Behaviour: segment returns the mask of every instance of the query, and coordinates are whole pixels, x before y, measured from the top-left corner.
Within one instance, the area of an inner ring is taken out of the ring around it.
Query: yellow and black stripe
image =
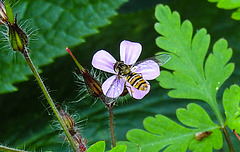
[[[141,75],[133,72],[134,73],[130,73],[127,77],[126,80],[127,78],[127,80],[130,84],[131,85],[135,88],[139,90],[145,91],[146,89],[147,91],[147,82],[143,79]]]

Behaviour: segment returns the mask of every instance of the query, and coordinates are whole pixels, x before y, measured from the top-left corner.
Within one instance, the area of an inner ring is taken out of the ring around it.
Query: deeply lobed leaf
[[[211,91],[213,95],[216,95],[216,93],[221,85],[232,73],[234,68],[234,64],[232,63],[227,64],[227,63],[230,59],[232,55],[232,50],[227,48],[227,41],[223,39],[221,39],[215,43],[213,47],[213,54],[210,54],[206,61],[205,68],[205,76],[209,89],[210,93]]]
[[[160,81],[160,85],[165,88],[170,89],[174,89],[169,92],[169,96],[177,98],[199,99],[207,102],[211,104],[215,100],[217,91],[226,79],[233,73],[234,65],[230,63],[229,65],[228,62],[232,54],[232,50],[227,48],[227,43],[223,38],[216,42],[213,48],[213,54],[210,54],[206,61],[206,64],[204,65],[205,58],[209,45],[210,41],[210,37],[207,33],[205,29],[198,30],[192,39],[192,35],[193,27],[189,21],[184,21],[181,25],[179,14],[176,12],[171,13],[170,9],[166,6],[160,5],[156,7],[156,17],[159,22],[155,24],[155,28],[158,33],[162,35],[156,39],[156,42],[159,47],[167,51],[171,54],[172,58],[165,66],[168,69],[173,70],[173,73],[165,71],[162,72],[158,80]]]
[[[127,134],[127,139],[132,143],[124,143],[127,144],[132,145],[131,148],[127,149],[129,151],[140,151],[157,152],[165,148],[164,152],[173,151],[184,152],[188,149],[195,151],[201,151],[203,152],[212,151],[213,148],[217,149],[221,149],[223,143],[221,131],[219,130],[219,126],[212,122],[212,121],[206,112],[199,105],[195,104],[189,104],[186,109],[177,109],[177,115],[178,119],[185,125],[189,126],[190,128],[185,127],[178,124],[166,117],[162,115],[157,115],[154,117],[149,117],[144,120],[144,126],[147,131],[136,129],[130,130]],[[212,134],[201,141],[199,141],[194,138],[195,134],[199,132],[203,132],[204,131],[212,131]],[[134,143],[137,146],[133,146]]]

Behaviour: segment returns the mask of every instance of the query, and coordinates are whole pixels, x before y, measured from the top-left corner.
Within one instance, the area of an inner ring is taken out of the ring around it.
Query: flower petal
[[[148,85],[147,90],[144,91],[140,90],[139,90],[135,88],[127,82],[126,85],[130,95],[134,98],[137,99],[142,99],[148,92],[149,94],[150,88],[150,84],[147,82]]]
[[[121,42],[120,47],[120,58],[122,62],[123,60],[125,64],[131,65],[135,63],[139,57],[141,53],[142,49],[142,47],[140,43],[132,42],[124,40],[124,41]]]
[[[151,60],[147,60],[145,61],[144,61],[141,63],[137,65],[132,68],[132,71],[136,73],[140,73],[145,80],[152,80],[157,78],[160,74],[160,67],[155,61]]]
[[[116,97],[120,96],[124,89],[125,80],[124,79],[117,76],[118,75],[114,75],[110,77],[102,84],[102,88],[104,95],[105,95],[110,98],[118,98]]]
[[[107,51],[103,50],[99,50],[99,51],[95,53],[92,60],[92,64],[94,67],[103,71],[115,74],[117,73],[114,71],[114,65],[116,62],[115,58],[110,54]]]

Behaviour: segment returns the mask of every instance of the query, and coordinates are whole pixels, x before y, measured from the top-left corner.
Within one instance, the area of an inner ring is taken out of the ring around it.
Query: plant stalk
[[[218,120],[223,131],[223,133],[227,142],[228,146],[230,152],[234,152],[233,146],[230,139],[229,135],[226,129],[226,126],[224,125],[224,121],[219,108],[217,103],[216,99],[212,99],[209,103],[209,104],[213,110],[216,116],[216,117]]]
[[[229,149],[230,152],[234,152],[233,146],[230,139],[229,135],[225,126],[222,128],[223,132],[223,133],[226,139]]]
[[[75,152],[77,151],[77,148],[75,144],[74,140],[69,132],[67,127],[59,112],[56,107],[48,91],[41,78],[34,65],[33,64],[33,63],[27,51],[25,49],[23,53],[23,54],[34,75],[37,80],[38,83],[46,98],[52,109],[60,124],[63,129],[64,132],[68,140],[73,148]]]
[[[8,147],[1,145],[0,146],[0,151],[7,152],[29,152],[27,151],[21,150],[13,148]]]
[[[112,143],[112,147],[116,147],[116,143],[114,129],[113,114],[113,106],[109,106],[108,108],[109,112],[109,122],[111,137]]]

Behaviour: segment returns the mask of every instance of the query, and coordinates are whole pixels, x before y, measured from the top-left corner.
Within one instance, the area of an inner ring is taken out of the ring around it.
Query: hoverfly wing
[[[156,63],[160,66],[164,65],[167,62],[171,59],[171,55],[167,54],[159,54],[161,55],[157,55],[153,57],[148,58],[144,60],[138,62],[131,66],[135,68],[131,69],[134,70],[134,71],[140,68],[147,68],[145,67],[151,68],[152,63],[151,65],[151,63],[155,62]]]
[[[167,54],[158,54],[160,55],[156,55],[154,58],[156,59],[154,61],[158,63],[159,66],[162,66],[163,65],[171,59],[171,55]]]

